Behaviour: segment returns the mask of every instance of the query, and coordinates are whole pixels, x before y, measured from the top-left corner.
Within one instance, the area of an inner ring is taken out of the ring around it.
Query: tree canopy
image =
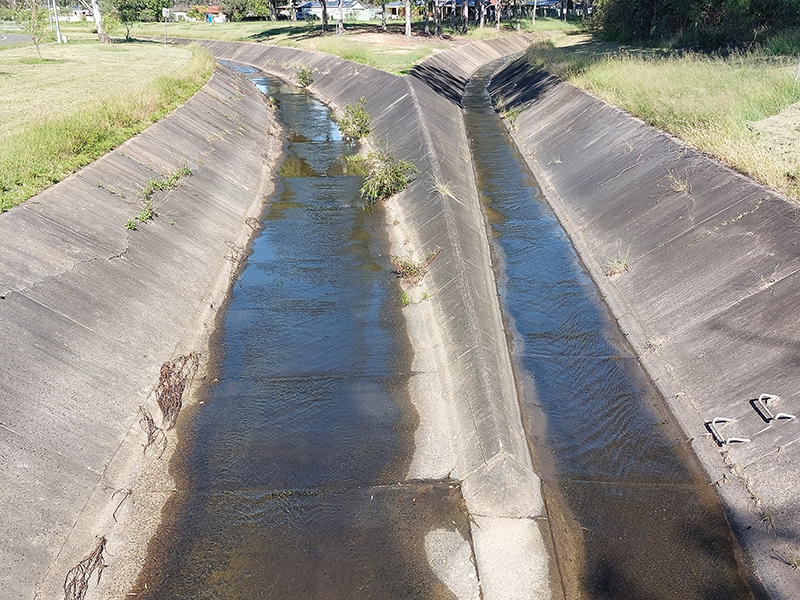
[[[800,2],[796,0],[595,0],[594,7],[596,25],[610,38],[625,42],[638,42],[669,43],[673,45],[691,45],[703,48],[717,48],[729,45],[735,46],[762,41],[765,37],[788,29],[800,27]]]

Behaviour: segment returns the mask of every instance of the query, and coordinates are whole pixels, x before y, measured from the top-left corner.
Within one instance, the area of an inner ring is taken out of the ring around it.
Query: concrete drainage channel
[[[391,254],[420,256],[436,246],[442,249],[424,282],[427,299],[405,307],[406,330],[415,350],[406,386],[419,418],[413,441],[414,451],[403,480],[428,483],[434,509],[419,531],[441,521],[450,506],[454,516],[464,514],[447,480],[458,480],[470,519],[466,522],[450,519],[472,534],[452,536],[452,526],[435,527],[436,534],[425,541],[427,557],[438,557],[437,583],[427,578],[421,587],[463,597],[504,598],[543,598],[551,596],[550,581],[557,582],[559,569],[547,560],[547,542],[555,524],[545,516],[540,482],[532,467],[527,439],[523,433],[512,366],[503,329],[489,247],[469,155],[469,145],[458,103],[470,74],[483,64],[525,49],[524,37],[480,43],[432,58],[411,77],[399,78],[326,55],[252,44],[206,43],[217,57],[255,67],[292,81],[300,68],[313,70],[314,82],[309,89],[339,109],[365,96],[377,139],[388,139],[394,152],[414,162],[422,174],[407,191],[386,204],[386,226],[393,241]],[[141,447],[127,416],[143,399],[134,398],[126,404],[120,400],[109,423],[95,423],[104,444],[90,466],[101,475],[82,486],[94,490],[90,498],[71,493],[66,509],[46,517],[58,525],[37,563],[27,563],[24,578],[4,576],[24,598],[28,589],[39,589],[41,597],[56,597],[64,572],[89,551],[91,537],[121,528],[137,529],[140,524],[130,521],[141,502],[128,503],[121,511],[114,492],[130,483],[119,457],[134,456]],[[231,90],[215,91],[221,104],[251,103],[247,90],[234,82]],[[451,556],[457,554],[461,565],[472,562],[463,542],[471,537],[476,571],[455,569]],[[361,478],[354,488],[375,497],[384,489]],[[538,92],[545,88],[522,88],[526,80],[506,71],[503,75],[509,85]],[[278,508],[303,503],[290,493],[291,499],[267,499]],[[229,555],[231,563],[246,560],[246,542]],[[259,135],[246,118],[232,118],[247,130],[254,140]],[[399,485],[394,498],[380,503],[383,508],[405,500]],[[169,485],[149,491],[153,497],[167,498]],[[677,410],[682,431],[692,431],[692,424]],[[560,179],[546,179],[548,194],[563,183]],[[109,548],[121,553],[120,538],[109,537]],[[210,153],[192,159],[198,173]],[[714,458],[695,447],[707,469]],[[422,488],[407,487],[413,505]],[[158,362],[143,360],[142,369],[157,370]],[[725,226],[741,221],[743,213],[724,220]],[[420,554],[410,556],[407,565],[421,565]],[[203,139],[217,144],[217,134],[209,130]],[[97,595],[109,591],[107,573]],[[88,404],[101,404],[106,399],[89,395]],[[238,218],[242,211],[225,206],[223,210]],[[12,565],[15,554],[4,551],[5,562]],[[175,302],[172,315],[177,318],[183,304]],[[20,435],[4,422],[2,432]],[[798,413],[790,403],[779,412]],[[562,221],[570,219],[556,202]],[[12,528],[12,536],[23,538],[21,530]],[[239,183],[225,179],[222,183],[235,188]],[[168,121],[159,128],[173,134]],[[652,356],[663,350],[653,342]],[[169,286],[169,282],[155,282],[152,287]],[[202,558],[203,548],[197,547],[195,557]],[[671,391],[657,381],[662,394]],[[67,447],[65,455],[71,457],[76,451]],[[239,142],[237,135],[222,141]],[[224,179],[234,170],[221,170]],[[522,113],[529,124],[530,110]],[[548,495],[548,503],[561,500]]]

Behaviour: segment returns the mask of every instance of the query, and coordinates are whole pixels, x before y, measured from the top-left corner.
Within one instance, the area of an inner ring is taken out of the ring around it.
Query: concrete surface
[[[63,598],[64,575],[94,548],[96,534],[109,536],[108,576],[121,571],[117,521],[129,507],[114,515],[143,466],[144,433],[138,425],[140,404],[159,414],[151,398],[162,363],[178,355],[204,350],[208,332],[230,284],[229,241],[243,246],[252,232],[245,219],[260,214],[263,197],[271,184],[271,167],[282,146],[280,132],[259,93],[252,85],[226,70],[219,70],[202,90],[171,115],[85,169],[0,217],[0,339],[4,340],[0,361],[0,586],[3,599]],[[193,172],[174,190],[153,196],[158,216],[130,232],[124,224],[141,210],[141,191],[149,179],[167,175],[185,165]],[[155,503],[149,518],[157,523],[161,504]],[[164,502],[169,488],[150,490]],[[147,529],[148,523],[132,522],[128,529]],[[136,493],[128,505],[141,500]]]
[[[753,570],[770,599],[800,599],[800,582],[794,562],[800,557],[800,499],[797,493],[800,428],[799,419],[764,422],[752,403],[763,392],[782,396],[772,410],[800,415],[800,315],[796,309],[800,235],[800,207],[743,176],[586,93],[544,74],[532,72],[519,60],[498,73],[489,89],[524,109],[515,122],[515,139],[551,204],[634,349],[671,408],[721,500],[733,530],[745,550],[744,564]],[[747,438],[750,442],[717,445],[705,424],[717,416],[736,419],[724,428],[723,436]],[[609,264],[616,258],[626,259],[628,271],[608,277]]]

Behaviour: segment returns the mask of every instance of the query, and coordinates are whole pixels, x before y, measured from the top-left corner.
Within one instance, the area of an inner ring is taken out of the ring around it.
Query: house
[[[394,0],[386,4],[387,18],[392,19],[405,19],[405,0]],[[415,9],[419,9],[424,6],[424,1],[418,0],[411,0],[412,14],[415,12]],[[449,0],[439,0],[441,6]],[[380,11],[378,13],[380,16]]]
[[[176,4],[170,9],[170,13],[169,20],[174,22],[190,20],[188,16],[189,6],[182,4]]]
[[[226,15],[220,12],[218,5],[211,5],[206,8],[205,14],[205,20],[210,23],[221,23],[227,21]]]
[[[352,19],[362,21],[368,21],[380,14],[380,9],[372,8],[367,7],[358,0],[342,0],[341,6],[342,20]],[[322,19],[322,5],[320,0],[312,0],[297,7],[298,11],[298,17],[302,19]],[[327,0],[326,5],[327,14],[330,21],[339,21],[339,0]]]

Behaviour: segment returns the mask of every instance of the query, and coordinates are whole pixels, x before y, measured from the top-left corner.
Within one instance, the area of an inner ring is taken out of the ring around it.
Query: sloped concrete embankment
[[[567,84],[530,70],[522,59],[505,67],[494,79],[490,90],[509,104],[525,107],[515,122],[515,138],[550,202],[635,350],[671,408],[719,494],[733,528],[771,598],[800,598],[793,564],[800,555],[800,531],[797,465],[800,460],[800,424],[797,419],[767,420],[755,401],[762,393],[779,394],[782,399],[767,409],[800,416],[798,279],[800,227],[798,206],[632,117]],[[717,445],[705,423],[719,417],[736,420],[717,427],[722,437],[750,440]],[[612,265],[625,268],[619,275],[607,276]]]
[[[549,596],[547,556],[536,520],[543,513],[539,481],[532,468],[530,455],[522,428],[512,369],[501,318],[485,226],[478,198],[458,101],[469,74],[481,65],[524,48],[528,41],[520,37],[494,46],[488,43],[446,56],[437,56],[430,66],[414,70],[421,76],[402,78],[323,54],[252,44],[209,42],[205,43],[217,58],[246,64],[293,81],[299,68],[312,68],[314,81],[309,89],[340,110],[364,96],[374,129],[372,136],[376,143],[385,140],[397,157],[411,160],[421,172],[409,188],[388,204],[388,226],[398,241],[396,254],[419,257],[436,248],[442,248],[423,284],[429,299],[408,306],[408,328],[415,354],[411,395],[421,419],[409,479],[436,479],[450,477],[461,481],[468,510],[478,526],[471,528],[475,555],[484,598],[532,598]],[[478,597],[476,587],[464,597]],[[452,75],[445,81],[437,76],[443,72]],[[426,84],[446,81],[440,86]]]
[[[119,576],[123,563],[132,561],[128,542],[145,542],[172,487],[169,477],[153,480],[149,488],[137,483],[136,476],[146,462],[157,462],[157,451],[143,457],[144,432],[140,429],[138,407],[145,404],[155,416],[159,412],[151,397],[163,362],[192,351],[202,351],[218,308],[228,291],[233,263],[253,232],[245,220],[259,214],[270,183],[271,163],[280,154],[282,135],[262,97],[249,83],[222,69],[185,105],[102,159],[0,217],[0,420],[0,519],[3,541],[0,545],[0,595],[6,599],[63,598],[64,575],[95,547],[95,536],[109,536],[106,578]],[[141,210],[141,192],[151,178],[164,178],[186,165],[193,173],[171,191],[153,196],[157,216],[133,232],[125,224]],[[125,525],[134,537],[124,537],[118,528]]]

